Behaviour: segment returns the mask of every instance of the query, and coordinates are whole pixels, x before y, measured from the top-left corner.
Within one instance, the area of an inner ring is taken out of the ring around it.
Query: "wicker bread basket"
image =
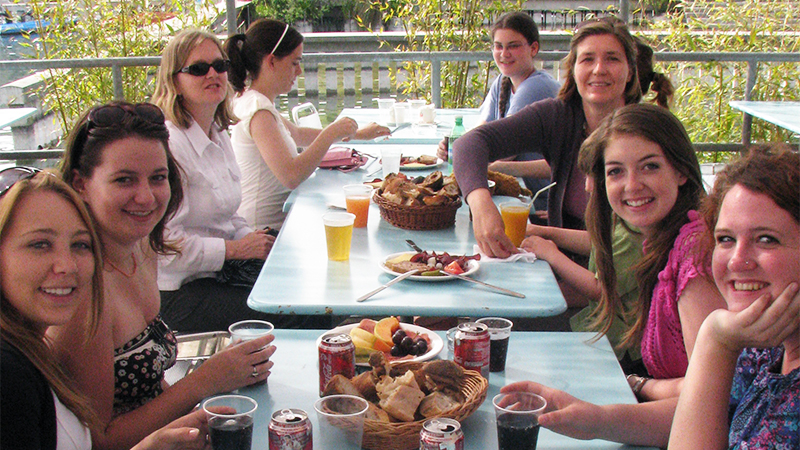
[[[381,217],[388,222],[393,225],[400,228],[412,230],[435,230],[448,228],[454,226],[456,213],[462,204],[461,198],[457,198],[455,202],[444,205],[438,205],[412,206],[400,205],[389,201],[380,195],[382,191],[376,190],[372,200],[379,206]]]
[[[426,419],[410,422],[397,422],[389,423],[372,420],[365,420],[362,447],[371,450],[407,450],[418,449],[420,444],[420,432]],[[477,410],[486,397],[489,382],[477,372],[472,370],[467,370],[460,386],[460,391],[464,396],[465,400],[461,406],[445,413],[439,417],[451,418],[461,422]],[[425,363],[419,362],[404,362],[393,364],[396,368],[414,370],[419,369]]]

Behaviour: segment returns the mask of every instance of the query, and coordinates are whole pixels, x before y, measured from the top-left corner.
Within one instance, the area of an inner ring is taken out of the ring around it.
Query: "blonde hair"
[[[99,420],[86,397],[74,388],[75,384],[69,375],[61,368],[50,346],[37,326],[13,306],[6,298],[4,293],[0,292],[0,333],[2,339],[15,347],[41,372],[60,401],[76,415],[83,423],[91,428],[99,424]],[[81,198],[63,181],[54,172],[44,171],[36,174],[33,178],[19,181],[0,199],[0,243],[4,240],[8,228],[15,213],[16,207],[24,198],[36,192],[52,192],[64,199],[74,207],[84,224],[90,232],[94,259],[94,271],[92,279],[92,294],[84,330],[86,342],[96,334],[103,303],[102,272],[102,259],[100,251],[100,242],[93,226],[91,218]]]
[[[185,29],[172,38],[164,50],[158,71],[155,91],[152,98],[152,102],[161,108],[167,120],[183,128],[187,128],[191,125],[192,119],[191,115],[182,104],[182,97],[178,94],[175,82],[175,76],[185,65],[191,52],[205,41],[213,41],[225,59],[227,55],[221,43],[212,33],[195,29]],[[215,123],[222,129],[226,129],[237,121],[231,110],[232,88],[228,84],[226,98],[219,104],[215,113]]]

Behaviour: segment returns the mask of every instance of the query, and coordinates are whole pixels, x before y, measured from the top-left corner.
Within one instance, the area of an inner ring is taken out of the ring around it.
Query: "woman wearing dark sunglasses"
[[[24,167],[16,167],[0,171],[0,331],[2,335],[2,355],[0,359],[0,447],[9,449],[64,450],[91,450],[92,444],[91,427],[98,430],[103,428],[92,402],[59,363],[47,334],[55,328],[74,321],[77,339],[102,339],[98,334],[101,314],[110,308],[103,302],[101,246],[89,213],[81,197],[55,174]],[[176,420],[152,434],[132,449],[140,450],[204,448],[207,433],[205,412],[200,410]],[[83,371],[97,370],[97,365],[88,365]]]
[[[286,216],[283,206],[290,193],[313,173],[333,143],[351,138],[370,139],[389,134],[388,128],[373,123],[359,130],[356,122],[349,118],[343,118],[322,129],[299,127],[283,117],[275,106],[277,96],[290,92],[297,76],[302,72],[301,63],[303,50],[302,35],[287,24],[276,20],[262,19],[253,23],[245,33],[230,37],[224,46],[231,60],[229,80],[238,95],[234,102],[234,112],[241,121],[232,129],[232,142],[242,174],[242,204],[238,211],[253,227],[260,228],[267,226],[280,229]],[[297,146],[306,148],[298,155]]]
[[[232,323],[246,319],[270,320],[277,325],[282,322],[271,315],[259,313],[247,307],[246,302],[253,281],[241,280],[231,284],[222,274],[258,273],[275,239],[264,230],[253,230],[237,212],[241,201],[241,177],[227,130],[234,121],[230,108],[231,91],[228,83],[229,63],[219,40],[211,33],[191,29],[180,32],[169,42],[163,53],[153,100],[165,113],[169,134],[169,144],[183,171],[185,196],[182,204],[167,226],[167,239],[181,242],[181,254],[160,259],[158,282],[162,297],[162,314],[171,327],[181,332],[198,332],[224,330]]]
[[[252,346],[238,345],[217,353],[194,372],[170,387],[164,381],[164,373],[176,360],[176,343],[172,331],[160,314],[161,299],[157,283],[158,259],[176,256],[181,249],[182,242],[165,238],[164,225],[179,209],[183,191],[178,167],[169,150],[169,136],[162,111],[153,104],[112,103],[94,108],[80,119],[67,140],[62,170],[64,178],[77,191],[90,210],[102,245],[103,261],[103,288],[106,301],[95,338],[85,341],[79,331],[82,323],[78,318],[53,333],[54,348],[82,391],[89,397],[103,425],[92,432],[95,448],[128,448],[152,432],[192,410],[197,403],[207,396],[236,389],[266,379],[272,363],[268,361],[274,349],[268,338]]]

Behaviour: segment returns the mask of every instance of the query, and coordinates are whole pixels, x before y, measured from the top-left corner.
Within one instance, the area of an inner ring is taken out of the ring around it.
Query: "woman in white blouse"
[[[354,139],[370,139],[389,134],[388,128],[373,123],[359,130],[356,122],[349,118],[342,118],[323,129],[299,127],[283,117],[275,107],[277,95],[288,93],[302,70],[303,37],[299,32],[283,22],[267,19],[262,19],[253,23],[245,33],[230,37],[224,47],[232,62],[228,78],[238,95],[234,101],[234,113],[241,121],[232,129],[233,148],[242,173],[242,202],[239,212],[253,227],[260,228],[266,226],[280,229],[285,218],[283,206],[291,191],[310,176],[318,166],[330,146],[337,141]],[[304,151],[298,155],[298,147],[305,147]]]
[[[281,318],[253,311],[245,304],[253,282],[274,241],[268,230],[253,230],[237,212],[241,201],[240,173],[227,131],[233,120],[230,105],[231,92],[227,77],[230,64],[218,39],[210,33],[198,30],[184,30],[173,38],[164,50],[153,100],[165,113],[170,136],[169,145],[184,174],[184,200],[180,208],[167,225],[166,239],[179,242],[181,253],[175,256],[161,257],[159,263],[158,282],[161,293],[163,318],[172,328],[181,332],[197,332],[227,329],[231,323],[246,319],[265,319],[281,326],[303,325],[295,318]],[[223,275],[238,272],[247,275],[231,281]]]

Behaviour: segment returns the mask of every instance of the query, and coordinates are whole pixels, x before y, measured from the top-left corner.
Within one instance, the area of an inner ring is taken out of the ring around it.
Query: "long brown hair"
[[[648,316],[652,294],[660,272],[665,267],[675,240],[682,226],[688,222],[688,212],[699,207],[700,202],[705,195],[698,161],[690,140],[681,122],[665,108],[647,103],[636,103],[619,108],[603,120],[597,130],[591,134],[581,146],[578,163],[581,170],[594,180],[594,188],[591,192],[586,214],[587,229],[596,252],[597,271],[602,290],[601,298],[592,315],[594,319],[591,326],[602,334],[607,332],[615,315],[624,313],[616,288],[616,270],[613,264],[612,249],[612,231],[617,220],[621,220],[613,211],[607,197],[604,153],[611,140],[620,135],[638,136],[660,146],[669,164],[686,178],[686,182],[679,187],[676,201],[670,211],[657,225],[659,232],[648,239],[644,256],[632,269],[640,286],[639,299],[629,313],[635,321],[633,326],[622,338],[620,348],[626,348],[640,341]]]
[[[588,20],[579,24],[571,40],[569,53],[562,63],[562,68],[566,73],[565,81],[558,95],[559,99],[567,103],[580,103],[581,99],[574,76],[574,69],[577,59],[577,46],[590,36],[607,35],[612,35],[619,41],[623,48],[629,69],[635,75],[626,83],[624,95],[626,104],[637,103],[641,100],[642,93],[637,74],[637,54],[636,45],[633,38],[624,22],[611,16]]]
[[[193,119],[182,103],[182,97],[178,94],[175,79],[176,75],[185,65],[191,52],[205,41],[211,41],[218,47],[223,57],[226,58],[226,54],[219,39],[210,32],[194,29],[185,29],[172,38],[164,49],[157,75],[156,87],[151,101],[161,108],[169,121],[185,129],[189,127]],[[228,92],[225,98],[217,107],[214,118],[214,123],[222,129],[226,129],[237,121],[231,107],[232,90],[228,86]]]
[[[75,384],[58,363],[53,351],[38,327],[13,306],[6,298],[4,293],[0,292],[0,334],[3,340],[16,348],[41,372],[60,401],[86,425],[91,428],[99,424],[99,420],[88,399],[74,388]],[[93,338],[97,329],[103,303],[102,272],[102,262],[99,239],[93,226],[91,217],[81,198],[63,181],[53,173],[44,171],[27,180],[18,181],[0,200],[0,242],[5,239],[7,230],[16,211],[16,206],[26,197],[37,192],[52,192],[63,198],[75,208],[84,224],[90,232],[94,259],[94,272],[92,278],[92,294],[84,330],[86,341]]]
[[[71,185],[76,172],[85,178],[91,178],[96,167],[102,163],[103,150],[111,143],[130,137],[159,141],[165,149],[168,169],[168,181],[170,188],[170,198],[164,215],[149,234],[149,246],[158,254],[172,254],[180,252],[178,243],[165,241],[164,234],[166,224],[178,209],[183,199],[183,190],[179,165],[171,153],[169,146],[169,133],[161,117],[160,123],[144,119],[133,113],[126,114],[113,126],[91,126],[89,119],[92,111],[109,106],[118,106],[127,111],[135,111],[134,106],[126,102],[112,102],[94,108],[83,114],[76,123],[66,141],[66,147],[60,166],[60,170],[65,181]]]

